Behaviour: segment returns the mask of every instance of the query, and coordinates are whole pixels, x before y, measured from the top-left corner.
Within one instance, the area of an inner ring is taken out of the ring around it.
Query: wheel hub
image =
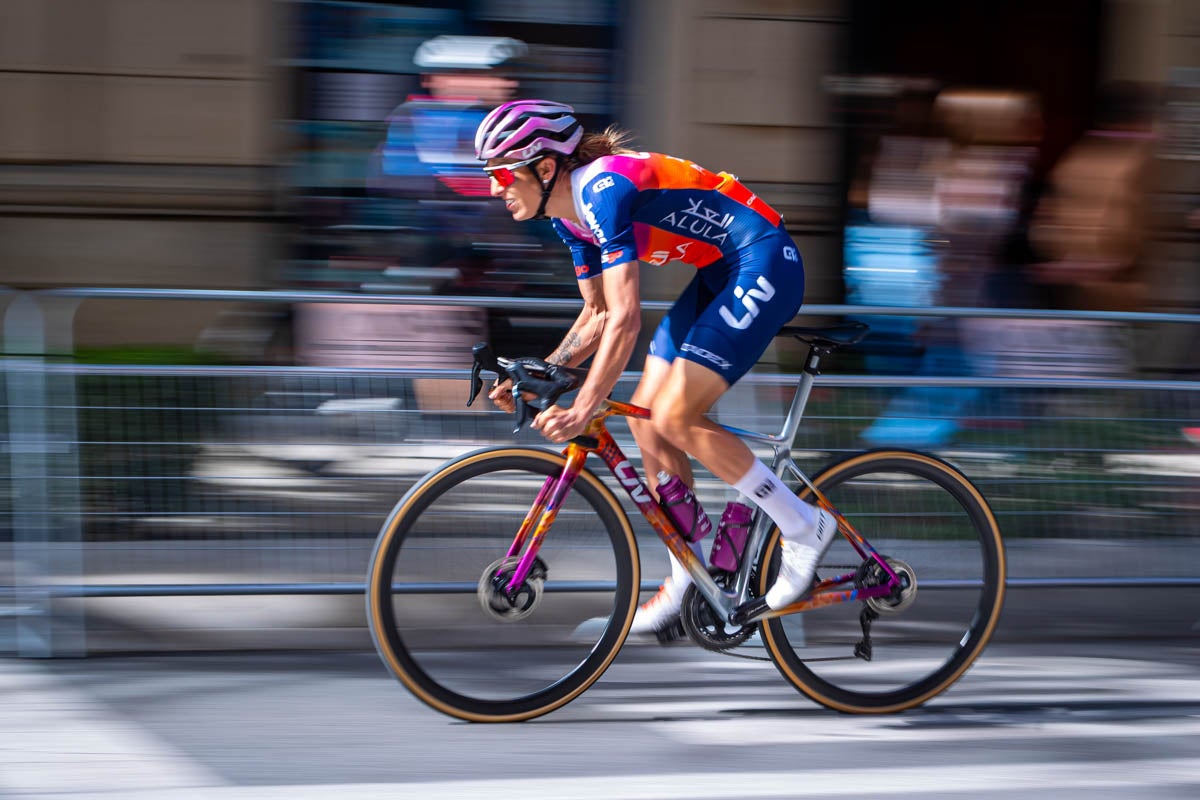
[[[889,595],[867,599],[864,604],[881,614],[895,614],[909,607],[915,601],[917,593],[917,580],[913,568],[902,560],[885,556],[885,561],[901,583]],[[888,575],[876,560],[870,559],[859,568],[859,585],[863,587],[880,586],[887,584]]]
[[[522,620],[534,612],[540,603],[544,593],[545,576],[547,572],[545,563],[539,558],[535,560],[524,582],[512,592],[507,592],[507,586],[520,559],[516,557],[503,557],[489,565],[484,571],[477,585],[477,596],[484,613],[501,622],[513,622]]]

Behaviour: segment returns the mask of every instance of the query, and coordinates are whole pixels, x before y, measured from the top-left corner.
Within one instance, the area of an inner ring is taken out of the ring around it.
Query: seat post
[[[808,353],[805,360],[805,365],[802,372],[808,373],[814,376],[819,375],[819,365],[821,357],[830,351],[820,348],[814,344],[810,344]]]
[[[819,374],[820,357],[828,352],[814,345],[810,345],[796,390],[784,422],[780,437],[789,449],[797,432],[801,421],[815,380],[815,376]]]

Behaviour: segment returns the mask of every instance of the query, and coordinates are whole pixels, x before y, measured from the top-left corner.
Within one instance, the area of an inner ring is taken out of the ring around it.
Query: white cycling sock
[[[762,462],[756,459],[749,471],[733,486],[755,503],[779,526],[782,536],[790,540],[806,542],[810,539],[815,540],[817,514],[814,507],[802,501]]]

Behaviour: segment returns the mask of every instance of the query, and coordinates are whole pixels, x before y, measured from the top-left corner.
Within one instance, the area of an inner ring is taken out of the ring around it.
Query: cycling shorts
[[[781,231],[778,235],[756,242],[742,251],[737,266],[719,261],[700,269],[659,325],[650,344],[649,355],[671,362],[679,357],[713,370],[732,385],[754,366],[780,329],[794,318],[801,305],[805,286],[803,265],[797,249],[789,236]]]

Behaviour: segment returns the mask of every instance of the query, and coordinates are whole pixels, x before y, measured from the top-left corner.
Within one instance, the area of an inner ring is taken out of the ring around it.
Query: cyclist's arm
[[[568,366],[576,366],[595,353],[603,330],[606,309],[601,279],[579,280],[579,289],[584,301],[584,305],[578,317],[559,345],[546,360],[550,363]]]
[[[588,376],[572,406],[572,415],[589,414],[608,397],[629,360],[640,329],[639,266],[631,212],[637,189],[630,179],[605,172],[582,188],[576,206],[586,210],[585,218],[595,243],[582,240],[561,221],[555,220],[555,227],[572,252],[574,266],[585,305],[575,324],[551,359],[573,365],[594,354]]]
[[[581,240],[561,220],[555,219],[551,224],[570,250],[573,264],[584,306],[576,320],[560,344],[546,360],[551,363],[569,366],[577,366],[593,354],[599,342],[604,318],[605,306],[600,277],[602,270],[600,249],[594,244]]]
[[[633,205],[638,193],[637,187],[628,177],[612,172],[599,172],[583,181],[576,203],[596,243],[572,250],[582,291],[586,287],[594,295],[590,305],[602,310],[601,325],[589,373],[572,407],[590,413],[608,397],[628,362],[637,338],[641,323],[638,249],[632,221]]]
[[[580,389],[573,406],[590,412],[600,405],[609,395],[629,361],[640,330],[641,318],[640,301],[639,262],[633,260],[604,270],[599,278],[581,282],[600,285],[589,289],[598,296],[598,302],[603,304],[598,342],[594,345],[595,356],[584,384]]]

